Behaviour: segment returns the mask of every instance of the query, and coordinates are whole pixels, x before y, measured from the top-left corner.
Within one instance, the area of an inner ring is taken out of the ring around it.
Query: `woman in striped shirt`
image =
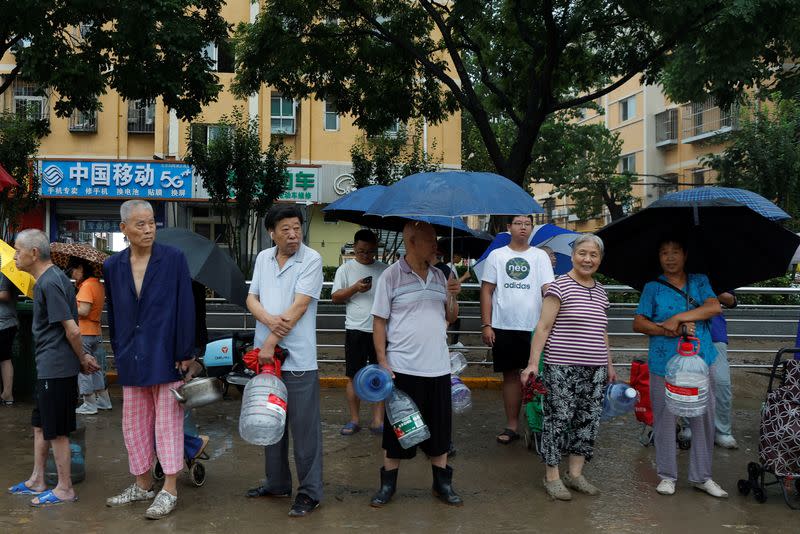
[[[586,460],[591,460],[601,414],[603,391],[607,382],[616,379],[610,355],[607,332],[609,302],[605,289],[592,278],[601,263],[604,247],[601,239],[592,234],[580,234],[573,244],[572,269],[550,284],[544,299],[541,317],[535,329],[528,367],[522,371],[521,379],[524,385],[530,375],[538,376],[540,355],[544,349],[544,367],[542,378],[547,391],[545,396],[541,453],[546,464],[544,486],[550,498],[569,501],[572,497],[569,489],[596,496],[600,491],[581,474]],[[562,479],[558,471],[562,449],[569,453],[568,470]]]

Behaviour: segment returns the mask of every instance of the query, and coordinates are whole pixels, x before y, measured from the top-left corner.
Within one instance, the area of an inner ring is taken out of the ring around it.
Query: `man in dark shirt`
[[[119,495],[106,499],[107,506],[117,506],[155,498],[145,514],[149,519],[160,519],[173,511],[177,503],[176,475],[183,469],[183,407],[170,392],[170,388],[178,388],[182,383],[180,370],[187,371],[194,357],[195,317],[194,300],[187,260],[180,250],[154,242],[156,228],[152,206],[144,200],[130,200],[122,204],[120,228],[129,241],[129,248],[110,257],[104,263],[109,328],[118,376],[118,382],[123,388],[123,434],[128,454],[130,471],[137,480]],[[163,489],[155,496],[150,469],[155,459],[155,452],[166,476]]]
[[[51,263],[49,240],[42,231],[30,229],[21,231],[15,242],[15,264],[18,269],[30,273],[35,279],[32,329],[35,341],[37,375],[36,400],[31,419],[34,432],[34,469],[29,479],[8,489],[13,494],[37,495],[30,503],[34,506],[45,506],[78,500],[70,479],[71,455],[68,434],[76,429],[77,377],[79,372],[89,373],[100,370],[95,358],[84,351],[82,346],[74,287],[64,273]],[[45,463],[50,446],[52,446],[58,473],[58,485],[47,491],[44,479]]]

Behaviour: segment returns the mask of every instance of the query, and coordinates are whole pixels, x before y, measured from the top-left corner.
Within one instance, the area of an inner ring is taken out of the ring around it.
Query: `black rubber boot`
[[[463,501],[460,496],[456,494],[452,486],[452,478],[453,470],[449,465],[445,468],[441,468],[436,466],[432,466],[433,480],[433,495],[448,505],[457,506],[463,505]]]
[[[370,506],[375,507],[381,507],[385,505],[390,501],[396,490],[397,479],[398,475],[398,469],[387,471],[382,467],[380,468],[381,487],[371,500]]]

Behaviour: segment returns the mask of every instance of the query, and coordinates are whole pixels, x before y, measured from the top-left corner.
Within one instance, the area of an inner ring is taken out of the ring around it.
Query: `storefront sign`
[[[286,184],[286,188],[284,192],[278,199],[279,201],[302,202],[308,202],[315,203],[319,202],[319,169],[314,167],[293,167],[289,166],[285,176]]]
[[[192,198],[193,168],[188,164],[161,162],[45,160],[42,164],[41,196],[45,197],[76,198],[100,197],[143,198],[164,199],[168,200],[187,199]]]
[[[83,220],[84,227],[84,231],[89,232],[119,232],[119,222],[115,220]]]

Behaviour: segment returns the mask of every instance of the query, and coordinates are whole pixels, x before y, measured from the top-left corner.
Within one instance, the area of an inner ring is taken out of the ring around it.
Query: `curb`
[[[499,378],[489,377],[460,377],[464,384],[471,389],[486,389],[499,390],[502,386],[502,382]],[[326,376],[320,378],[320,386],[326,388],[344,388],[348,381],[347,377],[341,376]],[[107,383],[110,385],[117,383],[117,372],[111,371],[106,374]]]

